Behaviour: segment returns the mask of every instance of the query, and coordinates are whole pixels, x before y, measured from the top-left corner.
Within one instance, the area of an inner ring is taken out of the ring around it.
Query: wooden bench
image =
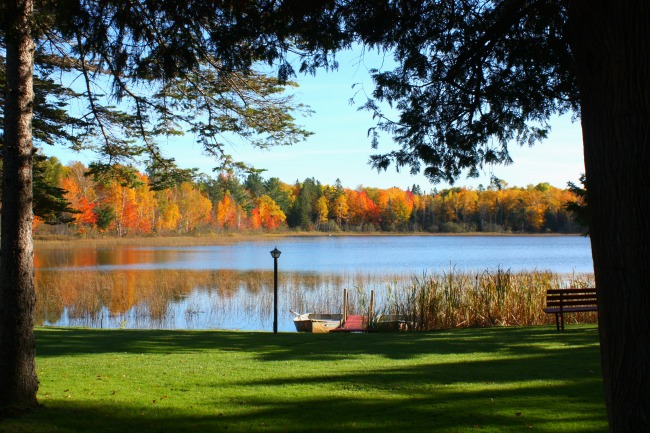
[[[546,307],[543,312],[550,314],[555,314],[557,330],[564,330],[564,313],[585,312],[593,312],[597,311],[597,297],[595,288],[571,288],[567,289],[553,289],[547,290],[546,299]]]

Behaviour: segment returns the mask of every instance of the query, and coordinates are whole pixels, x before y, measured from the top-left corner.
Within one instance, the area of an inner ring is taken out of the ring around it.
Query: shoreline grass
[[[392,237],[415,236],[442,237],[474,237],[478,236],[501,237],[544,237],[579,236],[579,234],[571,233],[507,233],[485,232],[449,233],[414,232],[340,232],[332,233],[324,232],[283,231],[269,233],[263,232],[239,233],[235,232],[188,235],[130,236],[121,237],[111,236],[84,237],[72,235],[36,235],[34,241],[36,247],[43,249],[88,246],[99,247],[126,246],[134,245],[155,247],[160,246],[179,246],[220,245],[229,244],[240,242],[289,237],[356,237],[373,236]]]
[[[69,328],[37,328],[37,369],[41,383],[38,397],[41,407],[21,418],[0,421],[0,431],[41,433],[96,432],[193,432],[197,431],[260,432],[484,432],[532,431],[555,432],[606,432],[607,426],[599,358],[597,327],[593,325],[576,325],[559,334],[552,326],[468,329],[415,333],[383,334],[320,334],[227,332],[104,330]]]

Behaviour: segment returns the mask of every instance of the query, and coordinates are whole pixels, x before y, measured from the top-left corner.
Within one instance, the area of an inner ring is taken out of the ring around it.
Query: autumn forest
[[[418,184],[403,190],[397,187],[382,189],[360,186],[355,189],[344,188],[339,180],[333,185],[324,185],[312,177],[289,185],[274,177],[265,180],[258,172],[239,177],[231,174],[221,174],[213,178],[206,175],[195,176],[191,179],[156,187],[147,174],[134,171],[131,182],[91,172],[80,162],[63,165],[55,158],[47,158],[39,164],[41,187],[59,191],[65,204],[64,211],[35,212],[36,233],[93,235],[102,234],[117,236],[182,233],[274,231],[375,232],[435,232],[453,233],[476,232],[519,233],[568,233],[582,230],[565,206],[580,199],[570,190],[557,188],[545,183],[524,187],[510,187],[503,181],[495,180],[489,186],[470,189],[461,187],[425,192]]]

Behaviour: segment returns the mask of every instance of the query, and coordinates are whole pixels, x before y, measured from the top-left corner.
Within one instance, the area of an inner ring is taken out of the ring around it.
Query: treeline
[[[524,188],[509,187],[502,181],[478,189],[454,188],[424,193],[417,184],[405,190],[398,188],[381,189],[361,186],[355,189],[344,188],[338,179],[334,185],[324,185],[312,178],[289,185],[274,177],[266,179],[256,172],[244,178],[223,174],[214,178],[203,175],[196,176],[192,181],[182,181],[164,188],[154,188],[147,174],[135,173],[129,185],[115,178],[89,174],[88,168],[78,162],[64,166],[53,157],[41,166],[41,176],[50,187],[60,190],[68,204],[64,211],[36,217],[37,230],[59,233],[105,233],[118,236],[175,233],[267,231],[289,230],[339,232],[446,232],[451,233],[474,232],[558,233],[580,232],[580,228],[566,209],[567,203],[578,200],[570,190],[559,189],[544,183]]]

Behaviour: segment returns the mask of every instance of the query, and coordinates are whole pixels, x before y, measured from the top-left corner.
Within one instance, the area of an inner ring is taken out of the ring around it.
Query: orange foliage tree
[[[131,188],[124,186],[113,180],[103,185],[104,198],[102,204],[112,209],[115,217],[108,228],[113,231],[119,236],[125,236],[137,226],[137,204],[135,191]]]
[[[256,206],[251,212],[251,227],[255,229],[262,228],[268,231],[275,230],[286,221],[286,216],[284,213],[271,197],[267,195],[262,195],[255,200]]]
[[[411,193],[398,188],[393,187],[379,192],[377,204],[381,209],[382,215],[382,228],[390,230],[405,230],[408,226],[409,221],[413,210],[413,201]]]
[[[155,223],[158,205],[154,191],[149,188],[148,176],[138,173],[137,176],[138,181],[137,185],[134,189],[136,206],[135,211],[134,225],[132,228],[137,234],[148,234],[152,232]]]
[[[214,224],[219,228],[236,230],[240,230],[246,222],[246,215],[243,209],[232,197],[230,191],[226,191],[222,200],[217,203]]]
[[[94,227],[97,221],[97,216],[94,211],[97,204],[97,196],[93,181],[86,175],[86,169],[79,161],[66,166],[65,176],[62,178],[60,187],[66,190],[65,198],[69,201],[70,207],[78,211],[73,214],[74,224],[79,232],[86,232]]]

